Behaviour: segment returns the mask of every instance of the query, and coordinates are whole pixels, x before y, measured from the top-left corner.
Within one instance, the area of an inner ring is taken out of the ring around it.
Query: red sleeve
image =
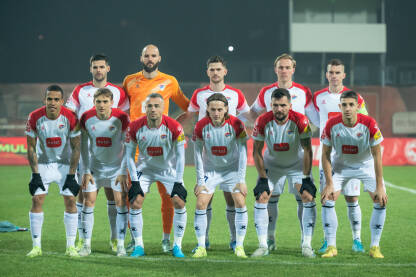
[[[369,116],[361,114],[357,114],[358,119],[358,123],[359,122],[365,125],[369,129],[370,137],[370,138],[374,138],[374,136],[379,130],[379,128],[375,119]]]
[[[237,109],[241,109],[246,101],[246,99],[244,95],[241,90],[233,88],[232,88],[236,93],[237,91],[238,96],[238,100]]]
[[[196,123],[193,134],[192,140],[195,141],[198,139],[203,140],[202,130],[210,121],[209,117],[205,117]]]
[[[172,141],[174,141],[178,138],[181,133],[183,133],[183,129],[179,122],[178,122],[172,118],[171,118],[167,116],[163,116],[162,122],[164,122],[161,124],[165,124],[168,128],[172,134]]]
[[[364,101],[363,97],[359,94],[358,95],[358,106],[361,107]]]
[[[305,131],[307,126],[309,125],[309,121],[307,117],[304,115],[300,113],[290,110],[289,113],[289,119],[293,121],[297,126],[299,134],[301,134]]]
[[[313,104],[316,110],[319,111],[319,108],[317,102],[317,97],[321,94],[330,89],[326,88],[321,90],[320,90],[314,93],[312,99]]]
[[[96,116],[96,110],[94,106],[93,108],[90,108],[92,109],[86,111],[82,114],[80,122],[81,128],[86,129],[85,125],[87,120],[92,117],[95,116]]]
[[[192,105],[195,107],[200,108],[200,107],[197,102],[197,95],[200,90],[201,92],[201,89],[196,89],[198,90],[195,90],[192,96],[190,102],[191,100]]]
[[[328,120],[326,124],[322,133],[321,139],[324,139],[325,137],[329,139],[331,139],[331,130],[333,126],[337,124],[342,123],[342,114],[337,115],[329,119]]]
[[[147,120],[146,116],[144,116],[142,117],[129,123],[126,134],[126,142],[129,143],[130,141],[131,140],[137,143],[137,140],[136,135],[139,129],[145,125]]]
[[[76,127],[78,122],[76,114],[71,110],[62,106],[61,109],[61,114],[63,114],[68,120],[70,124],[70,131],[73,131],[75,127]]]
[[[267,91],[268,87],[263,87],[260,91],[260,92],[258,96],[258,101],[257,101],[259,105],[263,108],[266,108],[266,105],[264,100],[266,89]]]
[[[125,131],[127,128],[129,124],[129,118],[127,114],[121,110],[116,108],[112,108],[112,115],[116,117],[121,121],[122,125],[122,131]]]
[[[70,97],[72,97],[73,100],[79,105],[80,105],[79,99],[79,95],[80,89],[85,85],[77,85],[79,86],[75,87]]]
[[[245,129],[244,125],[242,121],[236,117],[230,115],[229,121],[231,125],[235,131],[236,135],[236,137],[239,137],[240,135]]]
[[[265,136],[264,129],[267,123],[273,120],[274,116],[272,111],[268,111],[270,112],[267,112],[258,117],[255,123],[252,135],[255,136],[256,136],[260,135],[264,137]]]
[[[306,107],[310,104],[312,99],[312,95],[311,91],[308,87],[304,87],[304,89],[306,97],[305,107]]]
[[[117,107],[119,108],[123,107],[126,101],[127,97],[127,96],[124,90],[120,87],[116,85],[112,84],[110,84],[119,90],[120,97],[119,100]]]

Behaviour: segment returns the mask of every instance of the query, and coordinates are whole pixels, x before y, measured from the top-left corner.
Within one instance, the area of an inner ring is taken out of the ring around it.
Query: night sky
[[[110,56],[111,71],[109,79],[114,82],[121,82],[125,75],[139,70],[138,54],[145,44],[152,43],[158,45],[162,56],[161,71],[175,75],[180,81],[197,82],[206,79],[204,69],[207,58],[214,54],[224,55],[229,61],[273,61],[277,55],[288,50],[287,37],[287,1],[268,1],[264,0],[248,1],[225,0],[195,1],[110,1],[106,0],[98,1],[27,0],[17,1],[1,0],[0,5],[0,54],[1,68],[0,83],[37,82],[80,82],[90,79],[88,58],[95,53],[104,53]],[[416,38],[414,28],[413,12],[416,7],[415,1],[386,1],[386,12],[388,48],[387,59],[388,64],[399,63],[416,63]],[[228,45],[233,45],[236,50],[231,53],[227,52]]]

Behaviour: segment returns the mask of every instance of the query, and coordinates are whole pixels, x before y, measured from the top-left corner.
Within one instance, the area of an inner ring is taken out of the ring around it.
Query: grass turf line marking
[[[409,192],[413,194],[416,194],[416,190],[408,188],[395,185],[387,181],[384,181],[385,185],[389,187],[395,188],[401,190]]]
[[[274,261],[255,258],[242,260],[230,259],[213,259],[207,258],[201,259],[197,259],[189,257],[185,258],[163,257],[142,257],[138,258],[126,257],[119,257],[109,254],[94,253],[86,257],[72,258],[65,256],[63,252],[43,251],[43,254],[68,259],[75,261],[85,261],[99,259],[125,259],[131,261],[148,261],[161,262],[165,261],[174,262],[185,262],[196,263],[200,262],[219,263],[259,264],[270,265],[292,265],[296,266],[300,265],[319,266],[335,266],[358,267],[378,266],[381,267],[393,267],[397,268],[402,267],[416,267],[416,263],[340,263],[332,262],[326,263],[320,258],[314,259],[320,262],[306,262],[286,261],[278,260]],[[0,255],[18,254],[22,251],[2,250],[0,251]]]

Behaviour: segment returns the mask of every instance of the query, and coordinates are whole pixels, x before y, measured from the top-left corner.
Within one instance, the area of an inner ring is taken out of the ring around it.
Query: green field
[[[389,199],[386,222],[381,243],[381,248],[385,258],[381,260],[371,259],[368,254],[370,239],[369,221],[373,206],[367,193],[362,193],[360,203],[363,214],[362,240],[367,254],[354,255],[351,250],[352,238],[344,200],[340,197],[336,206],[339,224],[337,238],[338,256],[330,260],[302,258],[299,245],[300,233],[296,210],[296,202],[292,195],[284,194],[279,203],[279,215],[277,231],[277,249],[268,256],[260,259],[237,259],[228,248],[228,227],[225,216],[225,203],[221,192],[217,192],[213,204],[213,222],[210,234],[211,248],[208,252],[208,258],[200,260],[192,259],[190,253],[196,242],[193,226],[195,198],[191,192],[195,181],[194,167],[187,167],[185,171],[185,182],[189,192],[187,205],[188,215],[188,223],[183,243],[183,249],[187,258],[178,260],[161,252],[160,242],[162,235],[162,228],[160,210],[160,199],[156,187],[152,187],[150,195],[146,199],[143,210],[144,224],[144,242],[147,256],[139,259],[115,257],[110,251],[108,246],[109,230],[106,212],[106,203],[104,195],[100,193],[95,211],[95,223],[92,242],[93,254],[86,258],[71,259],[64,256],[65,246],[65,234],[63,220],[64,205],[57,186],[52,186],[44,207],[45,217],[42,236],[43,257],[31,259],[25,257],[32,244],[29,232],[0,233],[0,276],[133,276],[253,276],[316,276],[416,276],[416,194],[395,188],[387,187]],[[30,177],[30,167],[0,167],[0,220],[7,220],[19,226],[29,227],[28,213],[31,203],[27,185]],[[416,189],[415,178],[416,167],[384,167],[384,176],[387,181],[397,186]],[[250,191],[247,201],[249,216],[249,226],[245,243],[246,254],[252,253],[258,245],[253,220],[253,196],[251,192],[257,177],[255,168],[249,167],[247,173],[247,180]],[[323,235],[320,214],[320,205],[318,205],[318,215],[313,244],[314,249],[319,249]],[[313,169],[317,180],[316,168]]]

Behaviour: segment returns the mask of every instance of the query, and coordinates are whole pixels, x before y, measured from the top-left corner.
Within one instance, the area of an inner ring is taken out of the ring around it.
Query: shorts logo
[[[225,137],[227,137],[231,136],[231,133],[230,132],[226,132],[225,135]]]
[[[64,124],[60,124],[58,128],[61,129],[62,129],[66,126]]]
[[[289,143],[277,143],[279,144],[274,144],[273,147],[274,151],[278,152],[289,151],[290,148]]]
[[[147,152],[149,156],[159,156],[163,155],[163,148],[161,147],[153,147],[149,146],[148,148],[147,146]]]
[[[167,135],[165,134],[163,134],[159,137],[161,137],[161,139],[166,139]]]
[[[50,148],[56,148],[61,146],[62,144],[62,139],[59,137],[53,137],[51,138],[46,138],[46,146]]]
[[[112,139],[108,137],[97,137],[96,139],[96,143],[97,147],[111,147],[112,145]]]
[[[358,150],[358,146],[352,145],[342,145],[342,153],[345,154],[357,154],[359,149]]]
[[[211,149],[211,153],[216,156],[224,156],[226,155],[228,151],[227,152],[227,147],[225,146],[212,146]]]

